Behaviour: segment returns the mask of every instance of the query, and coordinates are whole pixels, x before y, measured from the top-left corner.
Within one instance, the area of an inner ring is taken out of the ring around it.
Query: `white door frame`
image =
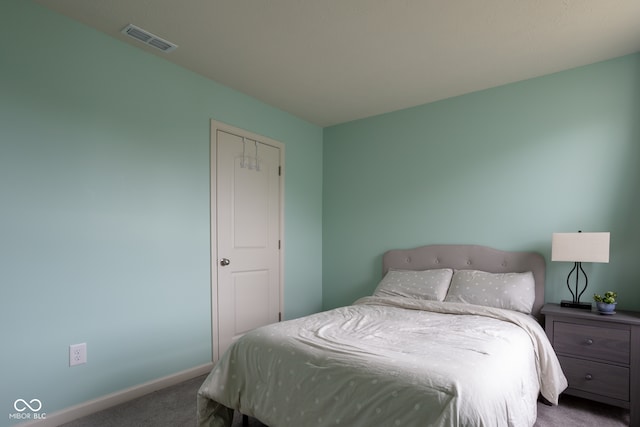
[[[217,249],[217,173],[216,169],[217,161],[216,139],[217,131],[219,130],[276,147],[280,150],[281,177],[280,182],[280,232],[279,236],[280,246],[280,255],[279,304],[281,316],[284,311],[284,252],[285,248],[284,239],[284,198],[285,164],[285,145],[280,142],[212,119],[210,134],[210,229],[211,237],[210,246],[211,256],[210,263],[211,285],[211,305],[212,361],[217,362],[220,356],[219,352],[218,313],[218,284],[217,273],[219,259]]]

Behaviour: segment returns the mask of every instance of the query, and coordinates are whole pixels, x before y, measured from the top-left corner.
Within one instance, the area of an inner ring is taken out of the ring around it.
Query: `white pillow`
[[[532,309],[535,298],[535,284],[533,272],[519,273],[491,273],[474,270],[455,270],[451,284],[445,299],[448,302],[459,302],[513,310],[529,314]]]
[[[398,296],[417,299],[443,301],[447,293],[453,274],[453,269],[435,269],[422,271],[406,270],[389,270],[379,284],[374,292],[373,296]]]

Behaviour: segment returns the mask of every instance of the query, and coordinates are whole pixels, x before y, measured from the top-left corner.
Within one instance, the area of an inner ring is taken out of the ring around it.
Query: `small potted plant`
[[[601,314],[614,314],[615,312],[617,293],[611,291],[607,291],[602,296],[598,294],[594,294],[593,298],[596,303],[597,309]]]

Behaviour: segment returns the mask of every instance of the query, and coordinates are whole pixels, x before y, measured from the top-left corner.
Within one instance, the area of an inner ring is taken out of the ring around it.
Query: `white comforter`
[[[567,384],[557,359],[542,328],[529,316],[511,311],[471,305],[382,297],[366,297],[349,306],[260,328],[245,335],[226,352],[201,387],[198,394],[199,426],[231,426],[232,409],[254,417],[271,427],[309,426],[531,426],[535,423],[538,392],[554,404]]]

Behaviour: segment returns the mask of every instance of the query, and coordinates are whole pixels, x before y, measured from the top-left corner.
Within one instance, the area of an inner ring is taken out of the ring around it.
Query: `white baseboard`
[[[15,427],[54,427],[100,411],[137,398],[158,390],[178,384],[182,382],[210,372],[214,365],[212,362],[167,376],[138,385],[116,392],[46,415],[45,419],[20,424]]]

